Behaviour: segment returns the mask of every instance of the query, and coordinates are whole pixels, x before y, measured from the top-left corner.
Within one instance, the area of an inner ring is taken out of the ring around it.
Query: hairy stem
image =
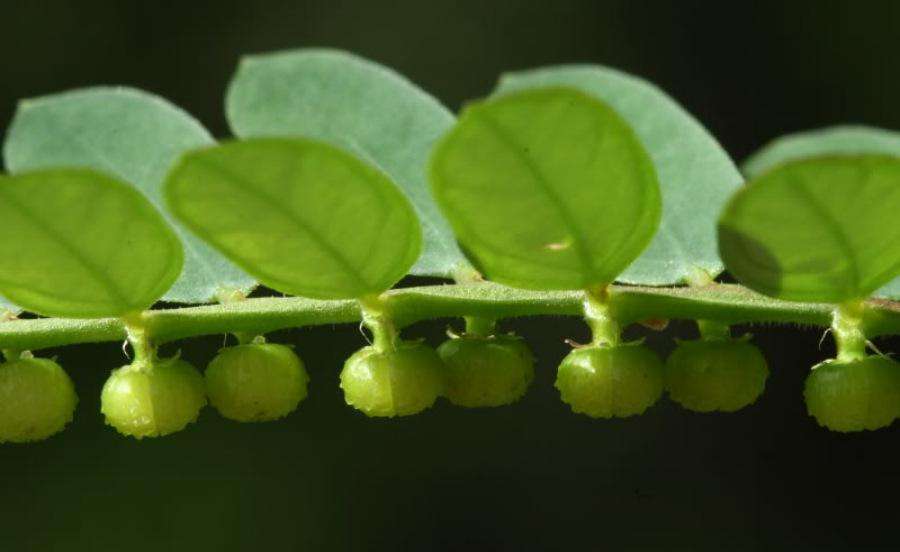
[[[731,324],[764,322],[798,324],[825,327],[831,326],[834,305],[789,302],[771,299],[735,285],[717,284],[700,287],[661,288],[629,286],[609,286],[609,302],[620,325],[651,319],[699,319]],[[156,344],[194,336],[240,332],[265,333],[285,328],[338,323],[359,323],[362,312],[357,301],[326,301],[292,297],[250,299],[233,303],[148,311],[141,315],[141,323]],[[380,298],[390,307],[391,318],[398,329],[418,321],[427,319],[474,316],[497,319],[539,315],[582,315],[583,292],[537,292],[513,289],[486,282],[477,284],[429,286],[392,290]],[[48,318],[27,320],[21,319],[0,323],[0,349],[38,349],[79,343],[119,341],[126,337],[125,326],[120,319],[81,320]],[[862,316],[862,329],[868,337],[900,333],[900,303],[881,300],[866,301]]]

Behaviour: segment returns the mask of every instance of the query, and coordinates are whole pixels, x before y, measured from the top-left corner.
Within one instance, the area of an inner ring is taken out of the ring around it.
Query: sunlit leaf
[[[859,126],[838,126],[827,128],[800,132],[783,136],[769,143],[743,163],[742,170],[748,178],[756,176],[777,165],[788,161],[827,155],[845,155],[876,154],[900,157],[900,133],[893,131],[871,127]],[[900,300],[900,277],[897,277],[874,293],[875,296]]]
[[[681,283],[695,276],[698,269],[713,277],[724,269],[717,250],[715,235],[716,221],[727,199],[742,184],[742,178],[727,153],[700,123],[660,89],[646,81],[610,68],[596,65],[563,65],[507,74],[502,77],[495,93],[500,94],[537,87],[566,86],[576,88],[608,104],[632,127],[652,159],[658,176],[663,205],[659,229],[648,247],[617,279],[622,282],[649,285],[661,285]]]
[[[177,237],[156,209],[137,191],[127,184],[88,169],[57,169],[31,172],[13,176],[0,176],[0,283],[0,293],[23,308],[42,315],[84,318],[119,316],[148,308],[171,286],[180,272],[183,261],[181,245]]]
[[[781,164],[752,180],[730,200],[720,220],[719,231],[720,251],[728,269],[741,283],[764,294],[788,300],[836,303],[868,296],[900,273],[900,218],[896,207],[900,204],[900,158],[880,156],[855,156],[808,159]]]
[[[452,114],[436,100],[402,76],[385,67],[345,52],[325,49],[304,49],[243,58],[232,81],[226,99],[227,116],[233,132],[240,137],[301,136],[327,141],[355,154],[388,175],[410,199],[422,223],[424,250],[410,272],[420,275],[448,276],[465,264],[448,224],[442,217],[427,187],[426,166],[429,153],[436,140],[452,126],[454,119]]]
[[[21,103],[9,131],[4,148],[6,167],[13,173],[43,168],[82,166],[108,173],[136,186],[166,215],[161,189],[166,173],[184,151],[214,143],[207,131],[190,115],[159,97],[137,90],[126,88],[96,87],[27,100]],[[213,301],[219,292],[234,289],[248,290],[255,285],[254,281],[207,245],[170,220],[183,242],[185,251],[185,267],[180,277],[163,298],[169,301],[191,303]]]
[[[166,189],[169,207],[189,228],[267,286],[286,293],[324,299],[354,298],[383,292],[401,279],[418,256],[421,245],[420,227],[410,203],[384,174],[329,144],[302,139],[250,139],[187,154],[170,175]]]
[[[431,162],[432,188],[462,245],[490,279],[513,286],[536,289],[580,289],[612,282],[646,247],[658,226],[661,206],[658,186],[651,160],[627,124],[609,106],[574,89],[552,88],[515,93],[471,105],[463,113],[457,126],[438,144]]]

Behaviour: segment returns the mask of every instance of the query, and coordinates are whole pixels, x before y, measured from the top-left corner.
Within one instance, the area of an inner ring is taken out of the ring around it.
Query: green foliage
[[[211,136],[193,117],[160,97],[132,88],[93,87],[24,101],[20,104],[7,135],[3,152],[7,169],[14,173],[57,167],[86,167],[105,173],[135,186],[164,214],[168,216],[162,200],[162,184],[167,173],[181,154],[188,150],[213,144]],[[211,302],[222,290],[237,289],[248,291],[256,283],[203,242],[169,219],[183,243],[185,259],[182,274],[162,298],[168,301],[191,303]]]
[[[719,233],[720,252],[730,272],[744,285],[771,296],[796,301],[815,301],[835,303],[864,298],[894,278],[900,271],[900,217],[896,216],[900,201],[900,159],[880,156],[848,157],[815,158],[782,164],[754,179],[731,199],[720,220]]]
[[[573,87],[608,104],[631,126],[653,161],[658,176],[663,206],[659,229],[647,248],[617,279],[621,282],[649,285],[661,285],[683,283],[694,278],[698,269],[713,277],[724,269],[716,247],[715,230],[716,220],[727,199],[742,183],[741,175],[728,155],[703,126],[665,93],[651,83],[619,71],[598,65],[562,65],[505,74],[500,79],[495,94],[505,94],[516,91],[551,86]]]
[[[466,407],[492,407],[510,404],[524,396],[534,376],[534,357],[522,338],[510,335],[502,335],[486,337],[464,335],[460,337],[450,339],[439,346],[437,351],[443,362],[446,384],[445,397],[454,404]]]
[[[0,363],[0,443],[7,442],[19,443],[43,440],[61,431],[72,420],[78,399],[72,381],[62,368],[54,360],[39,358],[20,358],[9,362]]]
[[[878,429],[890,425],[900,414],[900,364],[884,356],[870,356],[863,359],[843,362],[835,360],[826,361],[814,367],[805,384],[804,395],[809,414],[815,418],[819,424],[833,431],[846,432]]]
[[[393,350],[380,351],[371,346],[361,349],[348,358],[340,375],[340,384],[347,403],[371,417],[390,417],[412,415],[430,407],[443,392],[443,365],[440,358],[432,348],[420,342],[402,342]]]
[[[13,176],[0,176],[0,235],[12,237],[0,240],[0,293],[29,311],[49,316],[67,316],[83,318],[117,316],[141,311],[151,306],[175,281],[182,267],[181,244],[161,216],[140,193],[124,183],[87,169],[57,169],[31,172]]]
[[[839,126],[796,133],[781,137],[768,144],[745,161],[741,168],[747,177],[754,177],[780,164],[790,161],[823,156],[840,156],[873,154],[900,157],[900,133],[877,128],[860,126]],[[900,275],[874,293],[876,296],[900,300]]]
[[[167,183],[168,204],[173,213],[189,228],[267,286],[286,293],[326,299],[353,298],[384,292],[400,279],[419,255],[421,238],[418,221],[408,201],[385,175],[337,148],[321,142],[298,139],[253,139],[225,144],[188,154],[172,172]]]
[[[433,191],[459,239],[485,275],[500,283],[532,289],[581,289],[611,283],[647,245],[658,225],[661,205],[656,178],[650,159],[626,123],[606,105],[573,89],[551,88],[514,93],[468,106],[456,127],[440,142],[433,155],[431,171]]]
[[[675,350],[666,361],[666,388],[671,399],[688,409],[699,412],[721,411],[732,412],[752,404],[763,393],[769,372],[766,361],[759,349],[744,339],[706,339],[680,342]]]
[[[222,349],[210,363],[205,372],[206,387],[209,401],[224,417],[241,422],[253,422],[277,420],[293,412],[306,396],[309,377],[302,362],[292,349],[284,345],[268,343],[250,343]]]
[[[591,346],[573,349],[560,364],[555,385],[563,401],[571,407],[572,411],[596,418],[628,417],[640,414],[657,402],[663,393],[664,385],[663,363],[653,351],[638,342],[611,347]]]
[[[200,411],[206,404],[204,379],[191,364],[177,358],[164,360],[139,361],[113,371],[104,386],[101,395],[101,411],[105,416],[106,422],[124,435],[138,438],[164,436],[181,430],[197,419]]]
[[[449,276],[465,263],[448,225],[441,216],[429,192],[426,179],[426,163],[433,144],[454,122],[454,116],[435,99],[392,70],[346,52],[324,49],[303,49],[243,58],[231,82],[226,99],[226,112],[232,130],[237,137],[300,136],[324,140],[346,149],[378,168],[396,182],[412,202],[422,223],[424,241],[422,254],[412,268],[412,273],[420,275]]]
[[[521,398],[534,375],[534,358],[521,338],[490,335],[501,318],[536,314],[583,315],[593,335],[592,345],[574,349],[561,363],[555,386],[573,411],[601,418],[634,416],[656,403],[666,386],[673,400],[695,411],[732,411],[753,402],[764,389],[768,368],[760,352],[744,340],[727,339],[729,323],[790,322],[831,327],[840,358],[817,366],[805,387],[809,410],[823,425],[839,431],[881,428],[900,416],[900,370],[888,357],[864,357],[869,337],[900,333],[900,302],[866,300],[873,293],[900,298],[900,136],[883,130],[844,127],[783,138],[746,162],[751,181],[745,188],[729,157],[703,127],[662,91],[639,79],[601,66],[558,66],[506,75],[490,98],[467,106],[458,121],[440,103],[389,69],[340,51],[309,49],[246,58],[227,91],[227,117],[239,140],[217,145],[198,122],[163,99],[129,88],[91,88],[22,102],[3,146],[8,171],[0,180],[0,348],[8,362],[0,365],[0,441],[23,441],[48,437],[69,422],[76,401],[69,378],[53,361],[32,360],[26,349],[127,338],[137,360],[113,372],[102,391],[102,410],[110,426],[137,438],[176,432],[195,420],[207,397],[225,417],[242,421],[276,420],[293,411],[306,396],[308,377],[303,364],[288,346],[264,344],[263,332],[306,325],[363,322],[375,341],[346,360],[340,379],[347,403],[373,417],[406,416],[429,408],[441,394],[462,406],[498,406]],[[639,320],[697,319],[704,339],[680,344],[666,364],[640,343],[620,344],[623,328]],[[259,340],[220,351],[203,378],[188,363],[155,357],[161,342],[225,332]],[[421,342],[404,342],[400,332],[412,322],[443,317],[465,317],[468,333],[433,350]],[[454,278],[457,284],[390,290],[409,272]],[[246,299],[256,280],[291,297]],[[222,304],[147,311],[158,300]],[[713,283],[724,263],[743,286]],[[57,318],[11,317],[22,309]]]

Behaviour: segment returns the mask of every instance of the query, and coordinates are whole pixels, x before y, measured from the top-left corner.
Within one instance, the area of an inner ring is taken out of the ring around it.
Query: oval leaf
[[[180,273],[183,261],[181,245],[177,237],[156,209],[143,196],[129,185],[87,168],[30,172],[14,176],[0,176],[0,235],[6,236],[0,243],[0,294],[29,311],[48,316],[87,318],[121,316],[148,308],[170,287]]]
[[[456,244],[449,226],[438,210],[427,186],[426,169],[428,156],[434,144],[454,123],[454,116],[436,100],[402,76],[385,67],[345,52],[325,49],[305,49],[244,58],[231,82],[226,99],[227,118],[234,134],[241,137],[302,136],[326,141],[353,153],[386,173],[403,191],[413,204],[422,224],[424,244],[422,254],[410,271],[414,274],[448,277],[467,264]]]
[[[897,207],[900,203],[900,159],[880,156],[858,156],[809,159],[782,164],[752,180],[732,198],[719,221],[720,251],[728,269],[741,283],[764,294],[789,300],[836,303],[866,297],[900,273],[900,219],[897,215]]]
[[[126,88],[96,87],[23,101],[18,108],[5,143],[4,156],[8,170],[14,173],[43,168],[74,166],[87,167],[110,174],[136,186],[166,215],[161,188],[167,172],[184,151],[214,143],[207,131],[190,115],[159,97],[137,90]],[[185,253],[184,272],[163,298],[168,301],[187,303],[211,302],[221,292],[236,289],[247,291],[256,284],[253,280],[211,248],[171,220],[184,245]]]
[[[439,144],[432,158],[431,176],[434,193],[461,242],[488,278],[512,286],[533,289],[580,289],[611,283],[645,248],[658,226],[661,207],[658,187],[651,160],[627,124],[610,107],[574,89],[551,88],[516,93],[468,106],[456,126]]]
[[[847,125],[795,133],[778,138],[747,159],[742,166],[743,173],[749,178],[760,174],[779,164],[789,161],[828,155],[847,155],[876,154],[894,156],[900,156],[900,133],[893,131],[872,127]],[[900,276],[875,292],[878,297],[900,300]]]
[[[692,280],[699,269],[713,277],[724,269],[718,254],[715,233],[716,222],[723,206],[732,193],[742,184],[743,179],[727,153],[700,123],[660,89],[646,81],[610,68],[597,65],[563,65],[507,74],[500,79],[495,94],[548,86],[566,86],[575,88],[608,104],[629,123],[652,158],[658,176],[663,205],[659,229],[648,247],[617,279],[622,282],[647,285],[670,285]]]
[[[193,231],[270,288],[287,293],[322,299],[356,298],[385,291],[402,278],[421,251],[421,235],[415,213],[404,195],[382,173],[329,144],[299,139],[256,139],[231,143],[187,154],[170,175],[166,189],[169,207]]]

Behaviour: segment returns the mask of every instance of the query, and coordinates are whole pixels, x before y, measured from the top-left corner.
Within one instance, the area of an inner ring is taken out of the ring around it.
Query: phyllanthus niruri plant
[[[235,137],[217,144],[195,119],[159,97],[127,88],[91,88],[23,101],[2,147],[7,174],[0,176],[0,235],[0,276],[0,443],[48,438],[71,421],[78,398],[61,365],[31,352],[62,345],[128,339],[132,362],[112,371],[101,396],[105,420],[123,434],[139,438],[164,435],[186,428],[208,402],[232,421],[259,422],[280,419],[294,411],[307,395],[307,367],[290,345],[266,342],[266,332],[315,324],[363,323],[371,342],[349,356],[339,376],[346,403],[372,417],[408,416],[428,408],[442,397],[462,407],[496,407],[520,400],[533,380],[536,360],[522,338],[497,331],[504,318],[539,315],[582,315],[593,337],[561,360],[555,385],[571,411],[596,418],[635,416],[649,409],[664,393],[689,410],[731,412],[753,404],[763,391],[770,367],[750,336],[732,337],[730,325],[761,322],[827,326],[837,343],[837,356],[813,367],[804,394],[810,415],[835,432],[882,428],[900,417],[900,366],[868,345],[870,337],[900,334],[900,137],[887,131],[846,126],[779,139],[747,162],[748,183],[713,137],[666,94],[643,80],[597,65],[558,66],[505,75],[492,95],[466,106],[458,118],[400,74],[342,51],[308,49],[252,57],[242,61],[226,95],[226,112]],[[700,339],[680,342],[666,362],[641,342],[623,342],[622,330],[632,322],[673,319],[695,319]],[[204,375],[182,359],[159,357],[158,346],[176,340],[224,332],[239,340],[212,358]],[[466,327],[438,347],[402,338],[403,329],[419,320],[461,317]],[[454,280],[444,285],[392,289],[407,273]],[[246,298],[257,283],[286,295],[278,298]],[[741,285],[714,282],[726,267]],[[159,300],[195,305],[153,310]]]

